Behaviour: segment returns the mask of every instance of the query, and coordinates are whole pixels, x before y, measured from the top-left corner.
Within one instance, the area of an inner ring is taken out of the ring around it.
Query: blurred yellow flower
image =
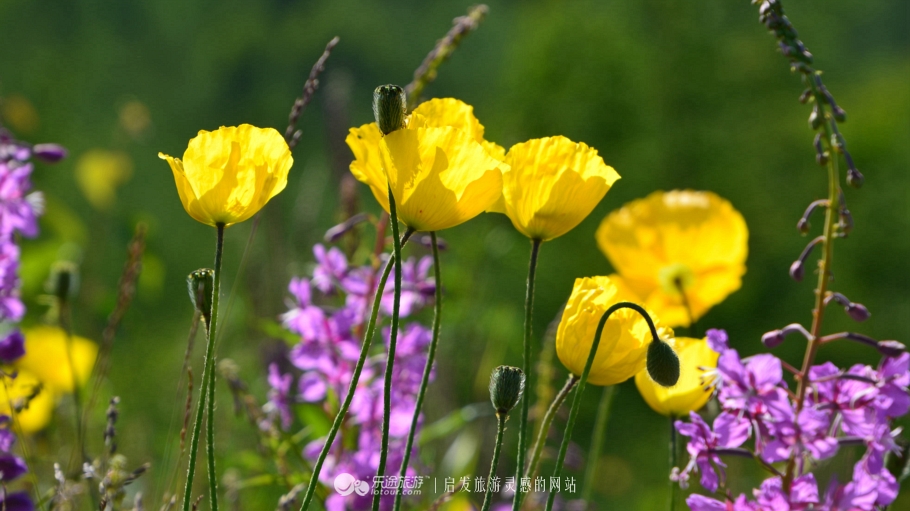
[[[377,201],[388,212],[388,185],[392,187],[399,219],[409,227],[421,231],[436,231],[459,225],[486,210],[498,199],[502,185],[502,169],[507,168],[500,159],[505,150],[483,139],[484,128],[474,116],[472,107],[456,99],[445,98],[430,100],[419,105],[407,119],[407,126],[382,137],[376,122],[350,129],[346,142],[356,157],[349,168],[356,179],[368,185]]]
[[[607,277],[577,278],[557,330],[556,341],[557,356],[567,369],[579,377],[583,372],[594,338],[599,321],[609,307],[621,301],[629,301]],[[621,309],[614,312],[606,322],[590,373],[588,383],[601,386],[618,384],[634,376],[646,367],[648,347],[652,338],[647,322],[638,312],[630,309]],[[673,336],[673,331],[661,325],[659,319],[648,311],[662,340]]]
[[[52,394],[72,393],[74,381],[67,350],[67,338],[65,332],[57,327],[40,326],[24,330],[26,354],[15,362],[15,367],[33,374]],[[83,337],[73,336],[71,340],[72,356],[78,383],[81,387],[88,379],[94,364],[98,349],[95,343]]]
[[[680,360],[680,379],[674,387],[664,387],[653,381],[646,370],[635,375],[636,386],[644,399],[652,409],[665,416],[678,417],[686,415],[691,411],[696,411],[705,405],[713,392],[703,380],[705,372],[704,368],[716,368],[719,354],[710,348],[706,339],[699,339],[679,337],[670,341]]]
[[[182,160],[159,152],[159,157],[168,161],[173,172],[180,198],[188,215],[200,222],[214,226],[220,223],[227,226],[247,220],[260,210],[269,200],[285,188],[288,174],[293,162],[290,150],[282,135],[272,128],[262,129],[246,124],[235,127],[222,127],[215,131],[200,131],[198,135],[190,140]]]
[[[1,116],[4,120],[13,130],[22,134],[31,134],[35,132],[40,125],[38,112],[30,101],[24,96],[17,94],[12,94],[4,98],[0,105],[2,108]]]
[[[677,190],[668,192],[658,191],[643,199],[633,201],[608,215],[601,224],[596,234],[597,243],[619,275],[609,276],[622,292],[632,295],[658,314],[668,326],[689,326],[690,320],[686,307],[687,301],[694,321],[741,286],[741,278],[746,269],[748,230],[742,215],[726,200],[711,192]],[[685,294],[680,293],[681,286]]]
[[[80,156],[76,164],[76,181],[83,194],[93,207],[99,210],[109,210],[116,201],[116,194],[117,188],[130,179],[134,165],[128,154],[118,151],[110,151],[102,149],[92,149]]]
[[[23,433],[28,434],[41,430],[50,422],[55,403],[56,396],[49,388],[42,386],[40,381],[31,373],[25,370],[19,370],[16,378],[3,377],[3,384],[0,388],[0,414],[8,415],[14,418]],[[27,405],[26,407],[17,412],[12,409]]]
[[[542,241],[547,241],[563,235],[575,227],[590,214],[611,187],[620,177],[616,171],[605,163],[596,150],[583,143],[576,143],[563,136],[556,136],[532,140],[512,146],[505,157],[505,161],[510,167],[503,172],[502,198],[488,211],[504,213],[510,218],[516,229],[529,238]]]

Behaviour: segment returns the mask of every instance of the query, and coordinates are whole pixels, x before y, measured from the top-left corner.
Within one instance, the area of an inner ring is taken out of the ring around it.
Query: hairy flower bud
[[[373,110],[375,119],[379,128],[383,135],[387,135],[390,133],[405,127],[405,118],[407,110],[406,94],[403,88],[396,85],[384,85],[376,88],[373,94]]]
[[[508,366],[499,366],[492,372],[489,386],[491,401],[498,415],[508,414],[515,406],[518,402],[524,390],[525,380],[525,376],[522,370],[516,367]]]
[[[52,265],[50,275],[47,284],[47,291],[61,301],[65,301],[77,292],[78,288],[78,268],[75,263],[68,261],[57,261]]]
[[[187,280],[189,294],[195,309],[201,314],[207,326],[210,323],[212,308],[212,303],[214,296],[214,271],[210,269],[199,269],[188,275]]]
[[[652,379],[659,384],[665,387],[670,387],[676,384],[679,379],[680,373],[680,364],[678,356],[670,345],[658,339],[654,339],[649,345],[647,355],[647,370]]]

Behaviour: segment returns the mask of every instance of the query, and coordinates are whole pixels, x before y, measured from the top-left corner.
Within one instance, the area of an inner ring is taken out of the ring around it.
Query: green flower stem
[[[394,254],[387,262],[380,279],[373,298],[371,313],[364,336],[363,346],[358,360],[355,366],[345,399],[334,420],[322,449],[317,459],[301,506],[300,511],[306,511],[319,484],[319,478],[323,465],[336,436],[346,416],[352,401],[365,363],[368,357],[375,329],[382,296],[389,276],[396,260]],[[401,239],[400,246],[404,246],[413,233],[409,228]]]
[[[389,446],[389,434],[391,407],[391,390],[397,342],[399,324],[400,294],[402,277],[401,262],[401,243],[399,239],[399,227],[395,200],[391,185],[389,185],[388,190],[390,224],[392,229],[393,245],[393,257],[395,261],[393,314],[392,312],[390,338],[386,364],[386,368],[384,380],[383,421],[380,458],[376,476],[381,480],[384,475],[387,462]],[[381,496],[381,491],[374,493],[372,504],[372,511],[379,511]]]
[[[581,499],[586,502],[589,502],[593,491],[598,464],[603,445],[607,427],[611,413],[612,405],[617,389],[615,386],[606,386],[603,391],[598,409],[593,432],[590,450],[588,457],[589,461],[586,467],[582,490]]]
[[[553,419],[569,394],[578,382],[578,378],[574,374],[570,374],[564,386],[556,396],[548,408],[543,418],[536,442],[529,462],[527,474],[532,479],[536,477],[538,470],[539,461],[549,433]]]
[[[523,346],[523,362],[522,369],[526,378],[526,389],[531,388],[531,373],[530,369],[531,349],[532,318],[536,270],[541,240],[534,239],[532,243],[527,284],[525,311]],[[512,511],[519,511],[522,499],[522,493],[520,489],[520,483],[524,474],[525,461],[527,445],[527,427],[530,397],[529,392],[525,392],[521,399],[521,408],[519,419],[518,452],[516,466],[516,483],[518,487],[513,498]]]
[[[204,359],[204,364],[200,397],[196,407],[196,412],[190,446],[188,470],[183,503],[183,511],[190,511],[192,498],[192,487],[195,471],[199,440],[206,402],[209,401],[209,412],[207,432],[208,476],[211,502],[210,507],[213,511],[218,510],[217,499],[217,478],[215,472],[214,445],[214,418],[212,414],[214,407],[214,379],[215,337],[220,288],[223,253],[224,229],[224,224],[217,224],[217,230],[212,307],[210,324],[206,325],[208,338]]]
[[[582,395],[590,373],[604,327],[607,320],[615,311],[625,308],[633,309],[641,315],[647,322],[654,342],[658,341],[659,337],[653,321],[644,308],[634,303],[628,302],[618,302],[607,309],[599,321],[586,364],[579,381],[577,390],[573,399],[572,405],[554,470],[553,477],[560,477],[571,437],[580,407]],[[546,511],[552,511],[556,493],[551,491],[548,496],[546,507]]]
[[[669,417],[670,429],[669,456],[670,470],[677,466],[678,450],[677,441],[678,437],[675,425],[675,417],[671,416]],[[677,507],[678,491],[679,485],[674,481],[670,479],[669,486],[670,493],[669,506],[669,511],[675,511]]]
[[[434,318],[432,328],[432,339],[428,351],[427,359],[422,377],[421,383],[416,400],[415,408],[403,455],[403,459],[399,474],[399,481],[403,481],[407,471],[420,414],[426,391],[434,362],[440,332],[442,303],[442,294],[441,273],[436,232],[431,232],[432,247],[435,279],[435,289]],[[396,492],[393,509],[399,511],[402,497],[402,486],[399,484]]]
[[[491,493],[491,482],[495,474],[496,469],[498,465],[505,428],[505,424],[508,417],[505,413],[501,414],[497,414],[498,421],[497,436],[493,454],[489,473],[486,484],[486,491],[481,511],[488,511],[492,502]]]

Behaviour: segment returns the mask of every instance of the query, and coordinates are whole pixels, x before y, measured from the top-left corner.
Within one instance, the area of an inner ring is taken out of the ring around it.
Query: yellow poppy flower
[[[0,385],[0,414],[11,416],[26,435],[43,429],[50,421],[54,407],[56,397],[48,387],[42,385],[35,375],[25,370],[19,370],[16,379],[3,376],[3,385]],[[33,396],[28,402],[27,407],[15,413],[12,408],[21,406],[29,396]]]
[[[15,366],[32,374],[50,391],[55,394],[71,393],[73,389],[73,376],[67,351],[67,340],[65,332],[60,328],[48,326],[39,326],[24,331],[26,354],[15,362]],[[71,340],[72,344],[72,359],[79,386],[83,385],[88,380],[94,364],[98,349],[97,345],[90,340],[74,335]]]
[[[622,292],[629,293],[658,314],[667,326],[687,326],[691,323],[686,308],[687,301],[695,321],[741,286],[741,278],[746,269],[748,230],[742,215],[726,200],[711,192],[678,191],[656,192],[643,199],[633,201],[608,215],[601,224],[596,234],[598,244],[619,275],[610,275]],[[680,285],[686,295],[680,294]]]
[[[286,187],[288,173],[294,161],[284,137],[272,128],[262,129],[246,124],[235,127],[222,127],[215,131],[200,131],[198,135],[190,140],[182,160],[159,152],[159,157],[167,161],[172,169],[181,201],[190,216],[200,222],[214,226],[220,223],[226,226],[241,222],[253,216],[273,197]]]
[[[504,159],[509,166],[503,173],[502,198],[488,211],[504,213],[509,217],[516,229],[529,238],[542,241],[547,241],[563,235],[575,227],[590,214],[611,187],[620,177],[616,171],[605,163],[596,150],[583,143],[576,143],[563,136],[557,136],[531,140],[512,146]]]
[[[652,380],[647,371],[642,371],[635,375],[635,383],[641,395],[651,408],[662,415],[674,417],[681,417],[704,406],[710,398],[712,391],[703,380],[705,368],[716,368],[719,354],[710,348],[706,339],[680,338],[674,339],[671,343],[680,360],[680,379],[674,387],[663,387]]]
[[[446,98],[427,101],[418,106],[408,118],[406,127],[383,137],[375,122],[351,129],[346,142],[356,157],[349,168],[356,179],[368,185],[377,201],[388,212],[388,185],[392,187],[399,219],[412,229],[423,231],[437,231],[458,225],[476,216],[490,207],[499,197],[502,186],[501,169],[506,167],[497,157],[505,153],[502,148],[483,139],[483,127],[474,116],[472,107],[456,99]]]
[[[600,319],[609,307],[621,301],[629,301],[607,277],[577,278],[557,330],[555,346],[558,358],[569,371],[580,376],[584,369]],[[646,367],[648,347],[652,340],[651,332],[645,319],[636,311],[629,309],[621,309],[614,312],[606,322],[590,373],[588,383],[601,386],[618,384],[634,376]],[[673,336],[672,330],[662,326],[658,318],[648,311],[662,340]]]

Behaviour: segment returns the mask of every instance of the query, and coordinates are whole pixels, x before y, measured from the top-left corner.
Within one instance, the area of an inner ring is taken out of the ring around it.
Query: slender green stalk
[[[371,313],[364,336],[363,346],[358,360],[355,366],[345,399],[337,413],[322,449],[316,461],[300,510],[306,511],[312,499],[319,482],[319,476],[328,453],[351,405],[365,362],[368,357],[375,329],[382,296],[389,276],[396,260],[393,254],[387,262],[380,279],[373,298]],[[401,246],[405,246],[413,231],[407,230],[401,240]]]
[[[613,400],[618,389],[616,386],[608,386],[604,388],[598,408],[592,438],[590,450],[584,478],[581,499],[586,502],[589,502],[594,487],[596,474],[600,456],[603,446],[607,426],[610,418]]]
[[[498,465],[505,428],[505,423],[507,419],[507,414],[503,413],[497,413],[498,422],[497,435],[489,473],[486,484],[486,491],[481,511],[488,511],[491,505],[492,501],[491,495],[492,491],[491,483]]]
[[[523,339],[523,362],[522,369],[527,379],[526,388],[532,388],[530,367],[531,351],[532,317],[536,270],[541,240],[534,239],[532,243],[527,284],[525,307],[524,334]],[[512,511],[519,511],[522,499],[521,482],[524,472],[527,443],[527,427],[530,397],[528,391],[521,397],[521,408],[519,419],[518,452],[516,466],[516,483],[518,489],[513,496]]]
[[[552,422],[556,414],[573,388],[577,385],[578,379],[574,374],[570,374],[566,382],[563,387],[551,403],[543,417],[536,442],[532,451],[532,455],[528,464],[528,469],[526,473],[531,479],[535,478],[537,475],[540,458],[548,437]]]
[[[383,420],[380,457],[377,472],[377,478],[381,481],[385,474],[389,448],[389,433],[391,409],[391,389],[398,335],[400,308],[400,294],[402,277],[401,262],[401,243],[399,239],[399,229],[396,204],[391,184],[388,189],[390,224],[392,229],[393,245],[393,257],[395,261],[393,310],[391,320],[391,329],[384,381]],[[381,491],[374,493],[372,504],[372,511],[379,511],[381,499]]]
[[[677,441],[678,437],[674,422],[676,418],[671,415],[669,418],[670,430],[669,455],[670,470],[677,466],[678,450]],[[670,480],[669,485],[670,494],[669,503],[669,511],[675,511],[677,507],[678,491],[679,485],[674,481]]]
[[[607,309],[599,321],[586,364],[579,381],[577,390],[574,396],[563,438],[552,477],[560,478],[562,471],[563,465],[579,410],[582,396],[600,341],[605,324],[610,315],[619,309],[628,308],[635,310],[646,320],[653,338],[652,342],[658,342],[658,334],[650,315],[640,306],[630,302],[618,302]],[[549,492],[545,511],[552,511],[556,493]]]
[[[190,511],[192,504],[192,487],[195,471],[200,433],[207,401],[214,401],[214,390],[209,388],[214,386],[215,339],[223,254],[224,224],[216,225],[217,233],[211,318],[210,323],[206,325],[208,337],[205,355],[202,379],[203,383],[196,411],[190,446],[188,471],[183,504],[183,511]],[[217,511],[217,478],[215,472],[214,447],[214,418],[211,414],[213,409],[213,403],[209,407],[207,448],[208,458],[208,477],[211,503],[210,507],[213,511]]]
[[[432,369],[434,362],[440,331],[442,306],[442,294],[441,273],[436,232],[431,232],[432,247],[435,279],[435,292],[434,315],[432,330],[432,338],[428,351],[427,359],[416,401],[415,407],[399,473],[399,481],[403,481],[406,475],[421,410]],[[399,485],[396,492],[393,509],[399,511],[402,497],[402,486]]]
[[[80,392],[80,388],[73,353],[73,347],[72,330],[68,319],[69,309],[68,301],[62,297],[59,304],[60,309],[59,314],[59,324],[64,331],[67,361],[70,371],[75,415],[76,435],[76,442],[71,455],[68,469],[72,469],[73,461],[77,455],[84,461],[86,458],[85,451],[84,434],[82,424],[82,404]],[[81,462],[76,464],[77,467],[81,466]]]

